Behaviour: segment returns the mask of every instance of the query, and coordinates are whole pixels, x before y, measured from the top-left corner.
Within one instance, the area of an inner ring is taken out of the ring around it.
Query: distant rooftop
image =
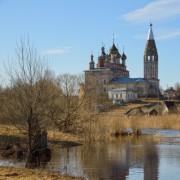
[[[122,77],[118,77],[120,78],[115,78],[115,79],[110,81],[111,84],[111,82],[114,83],[131,83],[144,82],[148,82],[143,78],[134,78]]]

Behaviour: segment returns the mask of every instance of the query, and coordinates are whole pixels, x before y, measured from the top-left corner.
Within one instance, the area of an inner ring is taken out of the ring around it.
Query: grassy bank
[[[69,141],[69,140],[72,141],[79,141],[82,139],[79,136],[71,134],[65,133],[60,132],[58,129],[51,129],[49,130],[48,131],[48,139],[52,141],[54,140]],[[13,136],[21,138],[26,137],[22,134],[21,134],[17,128],[11,125],[2,125],[1,123],[0,128],[0,135],[9,136]]]
[[[36,169],[27,169],[23,168],[5,167],[0,167],[0,179],[3,180],[25,180],[23,179],[30,180],[63,180],[81,180],[84,178],[78,178],[66,176],[61,176],[57,173],[54,173],[42,170]]]
[[[148,128],[153,129],[151,128],[160,129],[173,129],[175,130],[180,129],[180,114],[174,114],[163,116],[151,116],[153,117],[145,116],[135,116],[127,118],[124,117],[124,113],[121,108],[121,110],[117,110],[112,112],[108,112],[102,115],[100,119],[99,118],[98,127],[96,124],[94,127],[97,135],[98,133],[101,137],[105,135],[106,136],[123,132],[128,128],[137,129]]]
[[[126,118],[125,119],[124,114],[122,109],[118,109],[110,112],[103,113],[97,121],[92,123],[87,124],[86,131],[83,135],[83,136],[74,135],[66,133],[59,132],[57,129],[51,130],[48,131],[48,138],[50,142],[57,141],[68,141],[79,142],[85,140],[103,140],[103,139],[108,137],[108,136],[123,132],[128,128],[139,129],[145,128],[166,129],[176,129],[174,130],[180,129],[180,114],[175,114],[163,116],[152,116],[154,117],[142,116],[143,117],[137,116]],[[1,125],[0,128],[0,135],[9,136],[23,137],[23,135],[19,134],[18,130],[14,127],[13,126]],[[57,147],[52,144],[52,147]]]

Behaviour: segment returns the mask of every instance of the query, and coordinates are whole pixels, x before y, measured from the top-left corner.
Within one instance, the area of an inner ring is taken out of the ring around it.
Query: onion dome
[[[121,54],[118,52],[116,56],[117,58],[121,58]]]
[[[93,57],[93,54],[91,54],[91,62],[95,62],[93,60],[94,55]]]
[[[114,43],[113,44],[110,50],[110,54],[118,54],[119,53],[117,48],[116,47]]]
[[[91,60],[89,64],[89,69],[94,69],[94,63],[95,65],[93,58],[93,53],[91,56]]]
[[[109,63],[109,55],[107,53],[106,56],[105,63]]]
[[[124,55],[124,51],[121,57],[122,60],[126,60],[127,58],[125,54]]]
[[[100,56],[104,56],[102,57],[106,56],[105,49],[102,45],[101,52],[102,50],[102,55]]]

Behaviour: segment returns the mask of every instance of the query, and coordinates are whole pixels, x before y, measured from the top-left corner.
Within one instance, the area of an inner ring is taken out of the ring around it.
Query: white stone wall
[[[108,98],[111,100],[116,100],[114,101],[119,100],[123,100],[123,102],[127,102],[136,100],[137,98],[137,93],[131,90],[126,90],[116,89],[112,89],[114,90],[109,90],[108,93]]]

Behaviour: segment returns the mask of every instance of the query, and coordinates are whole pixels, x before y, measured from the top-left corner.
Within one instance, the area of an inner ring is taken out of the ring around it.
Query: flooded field
[[[62,174],[68,174],[74,176],[81,176],[86,178],[84,179],[90,179],[94,180],[99,179],[110,179],[108,180],[125,179],[139,180],[144,179],[150,180],[163,179],[161,180],[179,179],[180,165],[180,131],[162,130],[142,130],[146,135],[141,136],[137,137],[138,136],[121,137],[114,139],[114,138],[107,141],[99,142],[94,142],[90,144],[86,144],[70,148],[58,149],[54,150],[52,154],[52,158],[50,162],[46,165],[46,168],[53,171],[57,171]],[[8,165],[8,161],[0,161],[0,165],[4,165],[2,164]],[[16,162],[14,165],[19,166],[24,165]],[[9,165],[13,165],[12,161]]]

